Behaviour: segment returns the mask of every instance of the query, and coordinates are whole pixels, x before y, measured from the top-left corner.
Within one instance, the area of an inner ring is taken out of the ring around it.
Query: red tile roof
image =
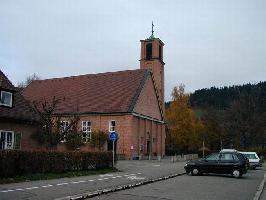
[[[23,97],[16,89],[12,84],[1,70],[0,71],[0,90],[4,90],[9,91],[13,93],[13,106],[11,107],[0,106],[0,119],[9,119],[32,122],[37,121],[37,115],[34,113],[29,105]]]
[[[43,80],[36,80],[23,90],[23,95],[27,100],[41,102],[46,101],[50,102],[55,97],[61,99],[56,109],[55,113],[59,114],[76,113],[110,113],[131,112],[132,106],[136,101],[136,98],[139,94],[149,72],[150,71],[138,69],[139,70],[131,70],[116,72],[111,72],[96,74],[92,74],[68,77]]]

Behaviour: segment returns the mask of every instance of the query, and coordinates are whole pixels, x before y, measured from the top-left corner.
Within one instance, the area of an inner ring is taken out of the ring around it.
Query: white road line
[[[47,185],[41,186],[43,188],[52,187],[54,185],[49,185],[51,184]]]
[[[71,182],[71,184],[77,184],[81,182],[78,181],[76,182]]]
[[[111,176],[113,176],[113,174],[102,174],[104,175],[100,175],[100,177]]]
[[[55,185],[59,186],[64,185],[66,185],[70,183],[60,183]]]
[[[23,191],[25,189],[19,188],[17,189],[15,190],[17,191]]]
[[[55,186],[59,186],[71,184],[75,184],[89,182],[93,182],[96,180],[91,179],[86,181],[85,180],[69,182],[59,183],[55,185],[51,185],[51,184],[40,186],[24,188],[25,189],[21,188],[15,189],[4,190],[0,191],[2,193],[12,192],[16,191],[33,190],[31,189],[46,188]],[[120,178],[124,176],[127,177],[131,176],[135,176],[136,174],[129,174],[114,176],[111,174],[107,174],[108,178],[106,176],[105,178],[101,178],[97,179],[98,181],[107,180],[111,178],[113,179]],[[105,175],[101,176],[99,177],[105,177],[103,176]],[[137,173],[137,174],[141,174],[142,173]]]
[[[25,190],[27,190],[38,189],[40,187],[28,187],[30,188],[25,188]]]
[[[5,190],[0,192],[4,193],[9,192],[11,192],[15,190]]]
[[[136,174],[140,174],[142,173],[138,173]]]

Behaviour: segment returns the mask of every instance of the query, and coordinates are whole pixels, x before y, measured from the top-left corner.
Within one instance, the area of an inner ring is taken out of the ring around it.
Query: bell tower
[[[144,40],[140,40],[141,44],[141,50],[140,65],[140,69],[147,69],[151,70],[153,79],[155,83],[156,88],[159,101],[160,104],[164,115],[165,111],[164,100],[164,67],[165,63],[163,61],[163,48],[164,44],[159,38],[155,38],[153,34],[154,33],[153,28],[154,26],[152,22],[152,33],[150,37]]]

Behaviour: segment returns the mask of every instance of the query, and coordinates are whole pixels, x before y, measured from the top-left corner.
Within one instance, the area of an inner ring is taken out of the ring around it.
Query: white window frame
[[[7,104],[1,102],[3,101],[0,101],[0,105],[11,107],[12,107],[13,99],[13,93],[5,91],[2,90],[1,93],[1,100],[2,100],[3,93],[10,94],[11,96],[10,102],[11,103]]]
[[[91,121],[82,121],[82,138],[84,142],[87,142],[91,140],[91,131],[92,133],[91,125]],[[86,136],[84,137],[83,133],[84,135],[84,132]]]
[[[63,133],[70,124],[69,121],[64,120],[62,121],[61,122],[61,133]],[[65,137],[67,136],[64,134],[63,139],[62,138],[61,142],[65,142],[66,141]]]
[[[111,120],[110,122],[109,120],[109,132],[115,132],[116,130],[116,121],[115,120]],[[114,122],[115,123],[113,127],[112,122]]]
[[[3,132],[4,134],[5,132],[5,137],[4,144],[2,148],[4,148],[1,150],[7,150],[14,149],[15,135],[13,131],[0,130],[0,139]],[[11,133],[12,137],[10,142],[7,141],[7,133]]]

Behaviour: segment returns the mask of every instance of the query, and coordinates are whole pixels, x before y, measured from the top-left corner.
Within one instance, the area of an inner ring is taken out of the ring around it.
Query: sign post
[[[113,155],[113,159],[112,166],[114,170],[115,160],[115,146],[114,148],[115,144],[115,141],[118,140],[118,134],[116,132],[112,132],[109,134],[109,138],[112,142],[113,146],[113,153],[112,151]]]

